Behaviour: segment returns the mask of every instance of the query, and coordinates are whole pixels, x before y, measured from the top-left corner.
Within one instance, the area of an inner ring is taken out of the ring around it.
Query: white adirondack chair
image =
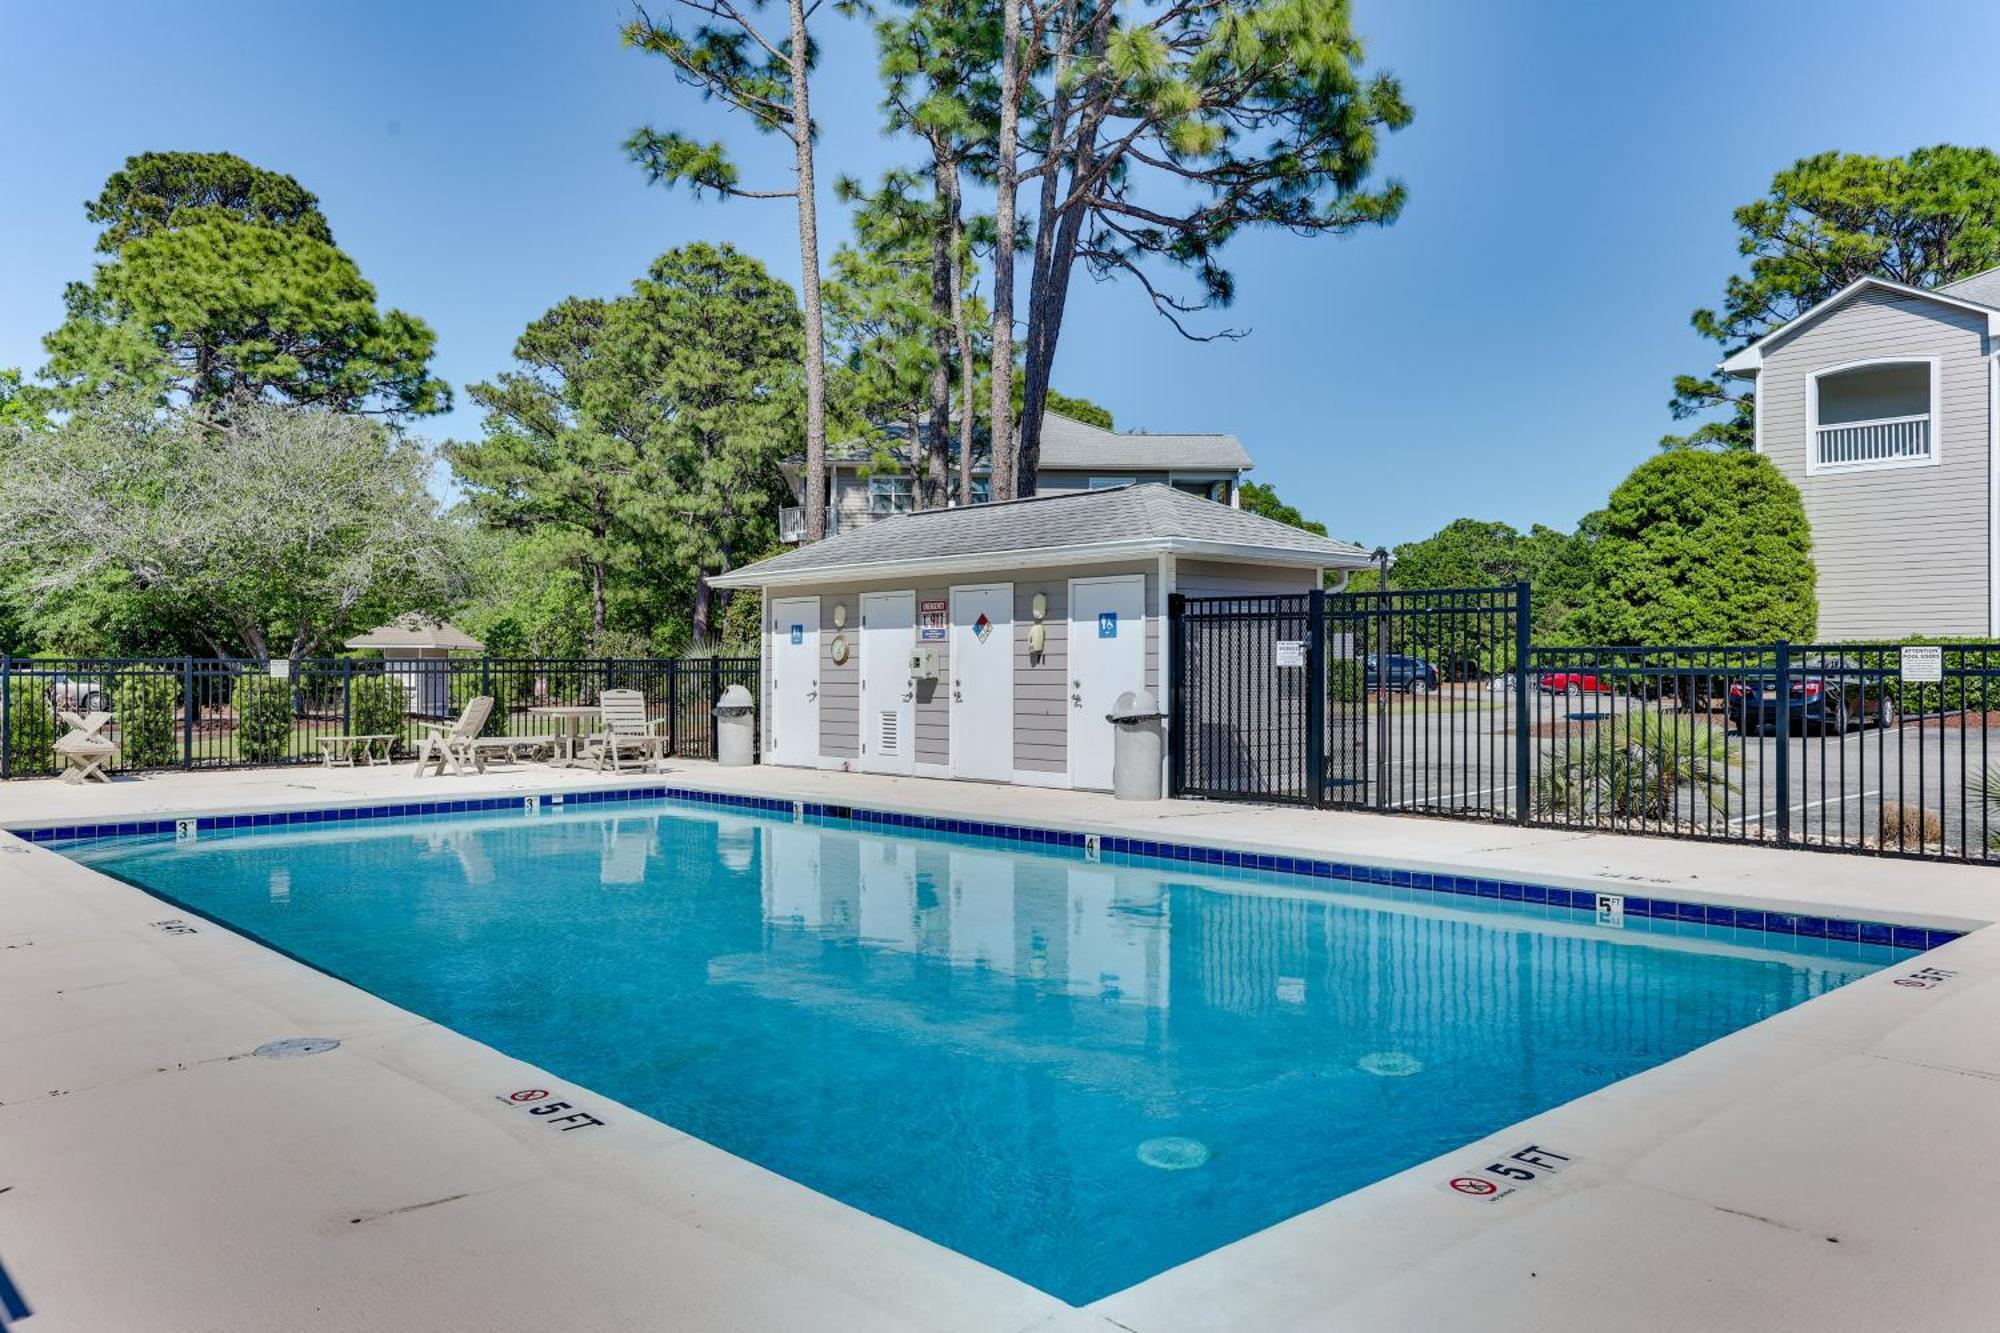
[[[485,770],[485,754],[477,741],[496,701],[490,696],[476,696],[469,701],[459,718],[451,724],[423,723],[426,733],[419,743],[415,775],[424,777],[426,768],[434,766],[435,775],[442,776],[448,764],[454,774],[463,774],[468,764],[483,774]]]
[[[637,690],[607,690],[602,692],[599,703],[604,730],[590,738],[584,756],[604,770],[626,771],[628,757],[636,757],[635,767],[643,769],[648,762],[663,758],[665,739],[658,730],[667,723],[647,720],[644,694]]]

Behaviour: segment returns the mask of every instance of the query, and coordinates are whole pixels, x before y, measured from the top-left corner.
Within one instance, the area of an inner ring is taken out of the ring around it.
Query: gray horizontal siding
[[[1871,290],[1766,349],[1758,389],[1763,451],[1800,488],[1812,527],[1822,639],[1893,638],[1919,634],[1981,634],[1990,632],[1989,355],[1983,316],[1920,299]],[[1938,465],[1808,476],[1810,430],[1808,386],[1812,374],[1846,362],[1899,356],[1939,358],[1941,423],[1932,423]]]
[[[1318,571],[1289,569],[1215,561],[1183,559],[1176,564],[1176,589],[1181,595],[1192,597],[1227,596],[1265,596],[1308,592],[1318,585]]]

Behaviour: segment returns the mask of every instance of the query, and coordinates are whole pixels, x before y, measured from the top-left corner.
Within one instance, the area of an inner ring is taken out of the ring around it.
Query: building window
[[[971,504],[985,504],[991,502],[991,484],[989,479],[983,478],[972,478],[970,482]]]
[[[1931,465],[1937,462],[1939,362],[1933,358],[1853,363],[1818,372],[1808,380],[1808,472],[1814,474]]]
[[[874,516],[885,516],[912,511],[915,507],[913,479],[907,476],[873,476],[869,478],[870,513]]]
[[[1136,478],[1129,476],[1092,476],[1088,483],[1090,489],[1100,489],[1131,485],[1135,483]]]

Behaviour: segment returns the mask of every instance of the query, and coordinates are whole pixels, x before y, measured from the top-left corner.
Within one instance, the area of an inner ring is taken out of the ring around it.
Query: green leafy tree
[[[722,198],[789,198],[796,202],[803,310],[804,430],[806,453],[805,535],[808,542],[822,539],[826,533],[827,465],[827,392],[815,175],[815,129],[810,104],[810,75],[815,53],[808,29],[818,0],[785,0],[786,29],[781,32],[753,21],[764,0],[741,6],[733,0],[672,0],[673,5],[699,16],[692,31],[683,31],[670,20],[656,23],[643,8],[622,30],[627,45],[666,58],[682,81],[743,114],[757,130],[785,138],[793,145],[792,188],[777,190],[749,189],[720,141],[702,143],[682,133],[643,128],[627,139],[626,152],[654,183],[687,185],[697,196],[707,190]]]
[[[357,672],[347,684],[347,732],[352,735],[387,735],[397,738],[389,744],[392,754],[404,748],[406,711],[410,694],[402,681],[383,674]]]
[[[624,298],[567,300],[531,325],[516,346],[517,368],[468,391],[486,410],[484,436],[444,448],[475,513],[488,524],[537,537],[539,549],[575,569],[589,590],[591,651],[600,652],[613,632],[649,637],[670,618],[665,607],[691,593],[689,632],[699,640],[709,634],[712,597],[706,580],[770,545],[785,486],[777,463],[799,434],[801,318],[792,290],[733,247],[693,244],[662,255]],[[618,616],[621,588],[634,615]]]
[[[1048,411],[1107,430],[1115,429],[1113,414],[1107,409],[1085,398],[1071,396],[1052,389],[1047,394],[1045,406]]]
[[[1673,451],[1644,462],[1613,491],[1591,549],[1591,587],[1578,613],[1580,632],[1594,642],[1614,644],[1743,643],[1778,639],[1811,640],[1818,614],[1809,525],[1799,493],[1764,456],[1742,452]]]
[[[1036,10],[1023,70],[1035,94],[1024,98],[1026,161],[1007,140],[1011,88],[1003,65],[994,171],[1001,207],[995,229],[1003,241],[1012,239],[1011,195],[1017,180],[1035,189],[1024,374],[1026,386],[1014,475],[1021,493],[1032,493],[1039,462],[1040,428],[1073,272],[1080,263],[1094,278],[1129,278],[1180,333],[1199,339],[1233,335],[1233,329],[1200,334],[1187,317],[1231,303],[1236,287],[1220,256],[1230,239],[1250,228],[1279,228],[1301,235],[1343,234],[1394,220],[1405,198],[1399,182],[1367,187],[1383,135],[1409,123],[1411,111],[1394,77],[1362,73],[1365,54],[1346,0],[1157,0],[1137,8],[1079,0],[1060,0]],[[995,360],[1004,359],[1000,301],[1010,289],[1012,245],[995,245]],[[1177,296],[1154,280],[1160,267],[1192,277],[1194,292]],[[1018,30],[1017,4],[1007,0],[1004,22]]]
[[[638,378],[643,386],[642,410],[656,423],[659,441],[643,519],[664,536],[654,553],[695,577],[691,630],[695,644],[707,645],[713,636],[714,600],[709,578],[765,553],[776,543],[776,511],[788,494],[778,464],[799,437],[802,413],[810,415],[810,389],[801,392],[801,351],[807,337],[796,296],[757,261],[730,248],[695,244],[669,252],[636,284],[630,304],[620,309],[620,373]]]
[[[456,545],[427,487],[433,459],[417,444],[366,418],[255,403],[241,404],[221,421],[196,411],[160,409],[130,392],[89,403],[49,430],[0,427],[0,568],[16,571],[13,593],[46,613],[77,597],[118,593],[192,628],[214,653],[303,658],[397,612],[438,608],[448,599],[458,574]]]
[[[1316,521],[1306,519],[1298,509],[1282,500],[1271,485],[1256,482],[1244,481],[1239,488],[1239,505],[1242,510],[1324,537],[1328,535],[1325,525]]]
[[[103,389],[137,386],[167,402],[212,408],[262,400],[397,417],[439,412],[450,404],[450,389],[428,372],[436,337],[422,321],[397,309],[382,310],[353,260],[335,245],[315,199],[288,176],[261,170],[228,154],[144,154],[129,160],[85,213],[105,227],[97,247],[108,256],[89,280],[66,289],[66,321],[44,340],[51,359],[44,372],[72,406]]]
[[[1739,253],[1748,260],[1748,271],[1728,279],[1721,309],[1698,308],[1690,319],[1695,331],[1731,355],[1862,277],[1873,276],[1928,289],[2000,265],[2000,155],[1989,149],[1936,145],[1899,158],[1828,152],[1802,159],[1776,175],[1769,195],[1735,210]],[[1705,374],[1677,376],[1670,408],[1678,421],[1721,411],[1727,416],[1702,423],[1688,434],[1663,437],[1663,448],[1701,446],[1748,450],[1754,446],[1754,396],[1743,383]]]

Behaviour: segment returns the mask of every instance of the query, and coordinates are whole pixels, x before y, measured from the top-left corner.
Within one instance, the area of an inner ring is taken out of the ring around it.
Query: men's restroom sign
[[[1114,611],[1105,611],[1099,613],[1097,620],[1098,630],[1098,638],[1103,639],[1116,639],[1118,632],[1118,613]]]
[[[795,623],[790,626],[790,642],[794,645],[801,645],[803,641],[803,624]]]

